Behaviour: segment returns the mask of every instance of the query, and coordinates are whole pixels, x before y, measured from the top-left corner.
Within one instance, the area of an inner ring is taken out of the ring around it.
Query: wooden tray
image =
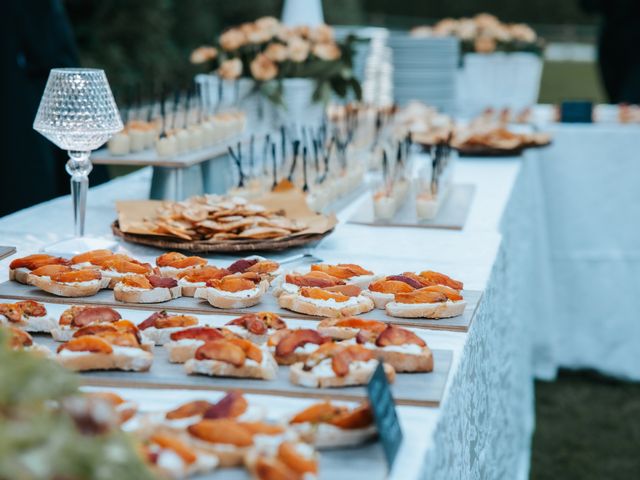
[[[324,389],[300,387],[289,382],[289,367],[280,365],[277,378],[273,380],[244,379],[227,377],[213,377],[197,375],[187,375],[182,364],[169,364],[167,350],[163,347],[153,347],[154,360],[151,369],[147,372],[100,371],[81,373],[81,381],[86,385],[117,388],[122,387],[168,389],[215,390],[225,391],[239,387],[246,393],[262,394],[306,398],[328,397],[335,399],[358,401],[366,398],[367,394],[365,386]],[[432,351],[434,356],[434,371],[429,373],[398,374],[392,388],[394,398],[398,404],[420,406],[438,406],[444,392],[453,354],[451,350],[436,350]],[[36,343],[47,346],[53,351],[61,344],[46,336],[36,336]]]
[[[270,311],[275,312],[285,318],[294,318],[321,321],[322,317],[309,316],[283,309],[278,305],[277,300],[270,291],[265,294],[259,304],[250,308],[223,310],[212,307],[206,301],[189,297],[183,297],[162,303],[148,304],[129,304],[116,301],[111,290],[103,290],[91,297],[68,298],[52,295],[37,288],[11,281],[7,281],[0,284],[0,298],[33,300],[46,303],[102,305],[121,308],[156,311],[163,309],[175,312],[187,312],[195,314],[216,314],[237,316],[246,313],[262,311]],[[457,331],[467,332],[469,328],[482,295],[480,291],[466,290],[462,292],[467,304],[465,311],[461,316],[445,319],[405,319],[388,316],[385,311],[376,309],[361,315],[361,317],[405,326],[438,330]]]
[[[121,232],[117,219],[111,226],[114,234],[128,242],[150,246],[165,250],[176,250],[197,253],[230,253],[264,251],[278,251],[311,244],[318,242],[333,232],[333,229],[321,234],[302,235],[283,239],[259,240],[229,241],[211,242],[185,241],[177,239],[169,239],[165,236],[141,235]]]
[[[428,220],[418,219],[416,214],[415,199],[412,193],[408,193],[407,198],[391,220],[379,220],[375,218],[372,198],[368,198],[353,215],[349,218],[348,223],[376,226],[397,227],[413,227],[458,230],[463,229],[471,207],[476,187],[471,184],[453,184],[435,218]]]

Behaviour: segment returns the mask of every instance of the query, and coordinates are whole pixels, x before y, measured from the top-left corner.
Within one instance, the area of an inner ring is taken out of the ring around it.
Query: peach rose
[[[435,36],[449,36],[453,34],[457,28],[458,24],[458,21],[452,18],[446,18],[439,21],[433,28],[433,32]]]
[[[278,73],[278,69],[277,65],[264,54],[258,54],[250,64],[250,70],[252,75],[256,80],[261,81],[267,81],[275,78]]]
[[[474,48],[475,52],[480,53],[484,53],[486,54],[495,52],[496,46],[496,40],[490,36],[482,35],[475,39],[474,44]]]
[[[301,37],[304,38],[309,38],[311,30],[310,26],[304,25],[300,25],[293,28],[296,35]]]
[[[497,40],[502,42],[506,42],[510,41],[512,37],[510,30],[506,26],[502,25],[497,26],[488,28],[482,31],[486,35],[491,36]]]
[[[240,77],[243,69],[241,60],[237,58],[232,58],[234,59],[229,59],[222,62],[217,71],[218,75],[222,78],[226,80],[232,80],[236,79]]]
[[[218,54],[218,50],[212,46],[200,46],[192,51],[190,57],[190,62],[193,64],[201,64],[216,58]]]
[[[296,36],[293,30],[286,26],[287,25],[280,24],[277,29],[275,36],[280,40],[284,42],[286,42],[291,38]]]
[[[413,27],[410,31],[410,36],[417,38],[428,38],[434,36],[436,36],[434,31],[431,27],[427,26],[415,26],[417,27]]]
[[[485,28],[494,27],[500,24],[500,22],[497,17],[491,14],[485,13],[481,13],[474,16],[473,20],[479,28]]]
[[[246,44],[247,42],[246,36],[242,30],[237,28],[233,28],[223,32],[220,36],[219,41],[222,48],[227,51],[233,51],[238,49]]]
[[[515,39],[523,42],[532,43],[536,41],[537,37],[536,33],[532,28],[525,24],[512,24],[509,28],[511,36]]]
[[[299,37],[292,37],[288,42],[288,56],[292,61],[297,62],[303,62],[307,59],[309,52],[310,48],[310,44],[306,41]]]
[[[275,62],[282,62],[287,59],[288,51],[286,46],[282,44],[274,42],[268,45],[264,52],[264,55],[271,60]]]
[[[267,16],[259,18],[255,22],[256,26],[260,29],[267,31],[272,36],[276,35],[279,29],[280,23],[275,17]]]
[[[312,41],[320,43],[331,42],[334,38],[334,33],[333,28],[326,24],[322,24],[310,30],[309,37]]]
[[[330,61],[336,60],[340,58],[341,54],[341,50],[335,43],[331,42],[332,43],[326,42],[328,43],[319,43],[315,44],[312,51],[315,56],[323,60]]]
[[[470,40],[474,38],[478,34],[478,29],[476,25],[472,20],[468,19],[461,19],[458,23],[456,27],[456,33],[458,37],[464,40]]]
[[[254,44],[259,44],[268,42],[272,37],[272,36],[268,30],[259,27],[254,23],[248,23],[244,24],[240,27],[246,38],[249,43]]]

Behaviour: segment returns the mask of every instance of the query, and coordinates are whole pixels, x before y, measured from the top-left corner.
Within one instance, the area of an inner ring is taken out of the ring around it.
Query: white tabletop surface
[[[350,261],[378,271],[398,272],[404,269],[431,269],[445,272],[464,281],[466,289],[483,289],[486,285],[500,245],[499,224],[521,164],[521,159],[479,159],[459,160],[455,167],[455,181],[461,183],[474,183],[478,189],[464,231],[371,227],[344,223],[364,196],[339,213],[340,222],[335,232],[322,243],[314,253],[326,261]],[[391,477],[401,479],[414,478],[419,474],[426,452],[432,446],[432,436],[442,410],[446,405],[447,394],[468,337],[467,333],[423,331],[431,348],[454,350],[453,363],[442,408],[399,407],[399,414],[405,438]],[[33,253],[43,246],[63,238],[72,232],[72,214],[70,197],[63,197],[21,211],[0,219],[0,245],[16,245],[19,256]],[[110,224],[116,217],[114,200],[146,198],[151,170],[143,170],[91,189],[89,193],[87,219],[87,232],[92,235],[110,235]],[[169,407],[184,398],[192,397],[194,393],[186,391],[155,397],[140,389],[129,392],[138,399],[149,398],[154,408]],[[138,257],[158,255],[155,251],[127,244],[123,247]],[[0,262],[0,281],[6,280],[9,259]],[[299,401],[287,399],[291,403]]]

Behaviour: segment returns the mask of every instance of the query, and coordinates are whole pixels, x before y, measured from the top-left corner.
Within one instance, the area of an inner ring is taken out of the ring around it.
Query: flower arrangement
[[[0,376],[2,383],[0,394],[0,478],[7,479],[86,479],[152,480],[157,477],[147,468],[135,440],[115,426],[112,412],[103,405],[94,405],[82,396],[78,388],[79,377],[64,369],[54,361],[32,352],[12,348],[6,330],[0,328]]]
[[[354,92],[356,97],[360,99],[361,91],[359,83],[353,75],[352,66],[353,44],[356,38],[349,36],[343,43],[335,40],[333,29],[325,24],[313,27],[303,25],[294,27],[286,26],[273,17],[262,17],[253,22],[246,23],[228,29],[219,36],[215,46],[202,46],[192,51],[190,59],[192,63],[211,65],[219,77],[225,80],[236,80],[240,78],[248,78],[255,81],[256,88],[277,104],[282,102],[282,80],[290,78],[305,78],[315,80],[316,86],[313,96],[314,101],[328,101],[332,92],[343,98],[350,91]]]
[[[497,51],[512,52],[529,52],[541,55],[544,47],[544,42],[531,27],[522,23],[503,23],[496,16],[486,13],[481,13],[471,18],[462,18],[458,19],[446,18],[441,20],[433,26],[419,26],[412,29],[410,34],[415,37],[435,37],[454,36],[460,39],[463,53],[492,53]]]

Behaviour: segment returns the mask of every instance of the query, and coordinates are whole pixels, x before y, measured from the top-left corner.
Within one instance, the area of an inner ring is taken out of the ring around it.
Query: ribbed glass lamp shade
[[[77,151],[88,151],[96,149],[102,145],[114,134],[123,129],[123,124],[104,71],[99,69],[64,68],[51,70],[34,123],[33,128],[62,149]]]

